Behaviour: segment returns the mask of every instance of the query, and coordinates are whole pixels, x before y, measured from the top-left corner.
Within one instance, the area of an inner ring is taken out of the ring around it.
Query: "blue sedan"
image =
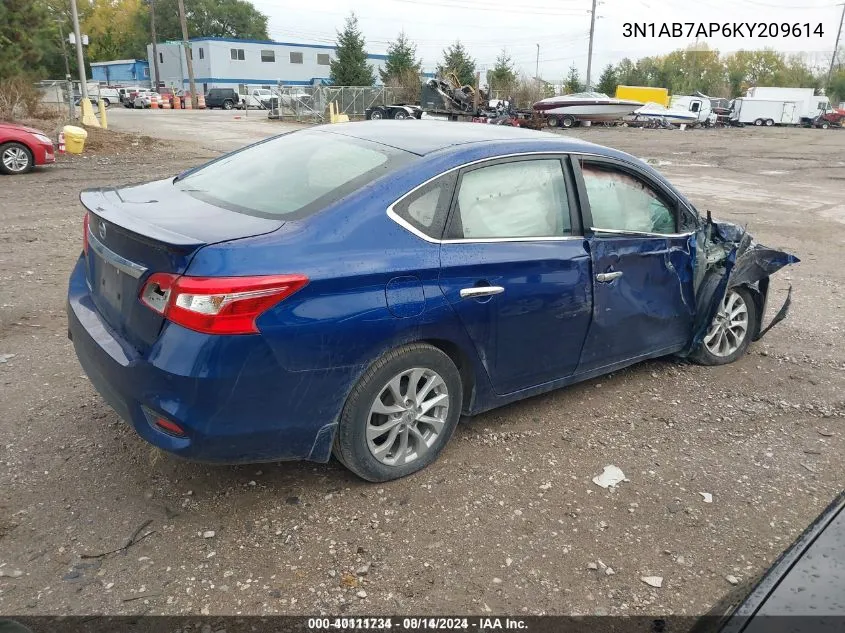
[[[83,250],[70,277],[68,296],[69,335],[81,364],[99,393],[147,442],[188,459],[229,463],[303,459],[326,462],[332,454],[362,479],[384,481],[408,475],[435,461],[463,415],[471,415],[656,357],[676,354],[710,366],[735,361],[762,333],[770,275],[797,258],[759,244],[737,226],[703,217],[666,179],[643,162],[625,153],[549,133],[469,123],[372,121],[318,127],[270,138],[172,178],[134,186],[83,191],[80,199],[85,208]],[[786,315],[788,299],[771,324]]]

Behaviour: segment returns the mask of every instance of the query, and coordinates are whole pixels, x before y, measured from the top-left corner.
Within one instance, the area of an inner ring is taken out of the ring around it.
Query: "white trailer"
[[[824,95],[815,95],[815,90],[811,88],[761,87],[754,87],[747,90],[746,97],[757,100],[772,100],[796,102],[801,122],[810,122],[831,109],[831,105],[828,97]]]
[[[775,100],[751,98],[737,98],[733,102],[730,120],[733,122],[758,126],[787,125],[798,125],[801,121],[798,103],[794,101]]]

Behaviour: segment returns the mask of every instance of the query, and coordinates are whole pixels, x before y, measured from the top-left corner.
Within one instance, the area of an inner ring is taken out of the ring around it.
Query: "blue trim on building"
[[[285,42],[281,42],[270,40],[240,39],[236,38],[214,37],[201,37],[197,38],[190,38],[190,42],[201,42],[212,41],[234,43],[246,43],[305,48],[312,48],[330,50],[336,50],[336,46],[321,44],[312,44]],[[367,54],[368,59],[386,60],[388,55],[378,54]],[[182,44],[178,41],[168,41],[164,44]]]

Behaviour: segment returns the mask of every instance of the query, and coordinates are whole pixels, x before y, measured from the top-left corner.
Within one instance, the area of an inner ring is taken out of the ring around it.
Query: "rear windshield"
[[[299,131],[274,138],[224,157],[176,181],[174,187],[202,200],[241,213],[274,219],[300,219],[338,200],[413,159],[412,154],[382,145],[331,133],[312,131]]]

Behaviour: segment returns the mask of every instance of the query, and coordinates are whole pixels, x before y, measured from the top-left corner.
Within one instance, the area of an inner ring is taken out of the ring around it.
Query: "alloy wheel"
[[[30,161],[29,155],[23,147],[13,146],[5,149],[2,155],[2,163],[10,172],[19,173],[26,171],[29,167]]]
[[[433,370],[424,368],[412,368],[397,374],[384,386],[375,399],[369,411],[366,432],[366,439],[369,450],[378,461],[389,466],[399,466],[415,461],[427,453],[436,442],[443,430],[449,414],[449,393],[445,382],[441,376]]]
[[[703,341],[706,348],[714,355],[718,357],[728,357],[737,351],[743,343],[747,335],[749,322],[748,309],[744,297],[734,290],[729,290],[726,295]]]

